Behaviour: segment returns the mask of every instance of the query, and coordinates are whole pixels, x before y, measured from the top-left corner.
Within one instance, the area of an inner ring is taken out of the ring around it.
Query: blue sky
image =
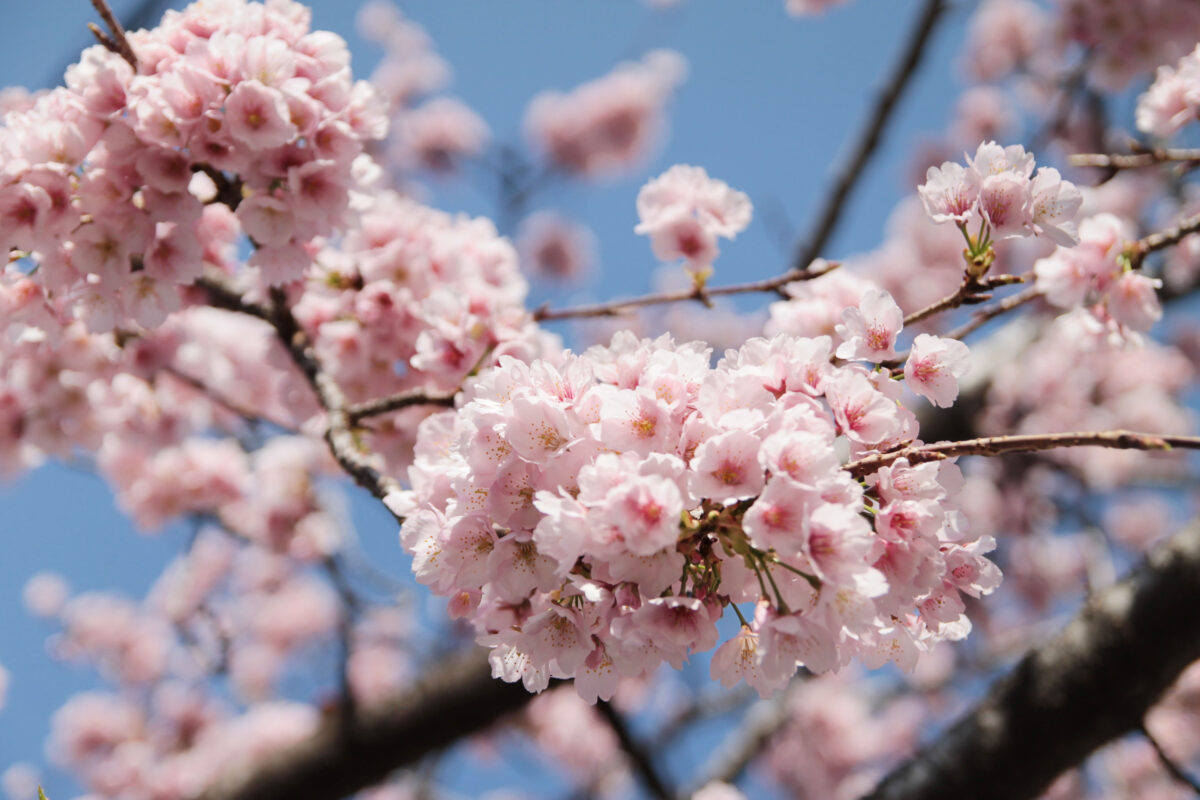
[[[518,144],[525,103],[542,88],[567,89],[605,73],[616,63],[661,46],[677,49],[689,60],[690,74],[672,104],[670,135],[642,170],[596,185],[555,184],[532,205],[559,208],[588,223],[598,235],[603,271],[584,291],[593,299],[647,291],[655,265],[645,238],[634,235],[636,190],[648,179],[675,163],[696,164],[749,195],[757,207],[754,223],[734,242],[723,246],[714,283],[735,282],[774,275],[787,267],[788,254],[763,219],[766,208],[802,233],[827,188],[832,169],[858,129],[918,10],[916,0],[856,0],[819,18],[796,20],[783,13],[783,0],[688,0],[675,10],[656,11],[636,0],[411,0],[400,7],[429,31],[439,51],[455,69],[450,91],[481,113],[500,140]],[[95,684],[90,673],[58,665],[44,654],[46,630],[20,608],[20,588],[31,573],[45,568],[63,573],[77,590],[116,588],[139,597],[185,538],[182,528],[142,537],[119,513],[101,481],[79,471],[52,465],[0,487],[0,661],[13,673],[8,706],[0,715],[0,770],[18,759],[40,762],[51,713],[71,692]],[[905,160],[916,142],[939,135],[960,82],[955,64],[969,3],[959,3],[943,23],[920,73],[825,255],[835,258],[875,247],[892,205],[915,187],[904,185]],[[61,69],[89,40],[84,24],[95,16],[86,0],[5,4],[6,46],[0,50],[0,85],[48,86],[61,77]],[[314,26],[338,32],[350,42],[356,73],[365,77],[381,53],[354,32],[354,2],[322,0],[314,3]],[[359,499],[354,507],[365,549],[387,569],[404,569],[395,533],[386,516]],[[492,215],[491,189],[461,183],[432,186],[432,201],[447,210]],[[52,770],[46,775],[51,797],[68,796],[74,787]],[[112,3],[120,16],[138,3],[126,0]]]

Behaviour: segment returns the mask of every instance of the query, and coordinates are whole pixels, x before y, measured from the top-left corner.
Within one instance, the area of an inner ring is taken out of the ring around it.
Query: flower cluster
[[[571,677],[584,699],[610,698],[619,677],[643,675],[664,661],[675,665],[718,644],[716,622],[729,604],[756,603],[753,619],[714,655],[714,676],[727,681],[744,679],[764,694],[784,684],[800,663],[817,672],[835,669],[857,656],[874,665],[892,659],[908,666],[933,641],[964,636],[969,628],[960,592],[978,596],[997,586],[999,573],[984,556],[994,542],[968,535],[951,500],[959,475],[951,463],[911,465],[902,458],[861,483],[842,467],[843,459],[894,447],[917,437],[917,418],[897,402],[900,385],[886,371],[833,363],[830,337],[753,339],[711,368],[708,349],[618,334],[610,345],[553,363],[506,358],[467,386],[461,408],[424,421],[409,476],[413,490],[388,497],[392,510],[408,516],[400,534],[419,581],[450,598],[450,613],[472,621],[498,675],[540,691],[551,677]]]
[[[1139,130],[1157,137],[1165,138],[1172,135],[1187,123],[1200,117],[1200,44],[1196,49],[1179,60],[1175,67],[1160,66],[1153,83],[1139,98],[1136,113],[1136,123]]]
[[[620,171],[642,158],[664,127],[664,106],[686,73],[686,62],[674,51],[658,50],[647,54],[640,63],[623,63],[608,75],[585,84],[566,94],[547,92],[535,97],[527,110],[525,124],[529,139],[547,155],[553,165],[570,173],[592,176]]]
[[[637,205],[640,223],[635,229],[638,234],[649,234],[653,253],[662,261],[686,259],[689,269],[697,272],[709,266],[718,255],[717,237],[732,239],[749,224],[752,213],[751,202],[745,193],[731,189],[726,183],[709,177],[703,168],[677,164],[645,185],[638,194]]]
[[[379,191],[355,227],[317,252],[315,273],[293,310],[298,320],[313,336],[318,356],[352,403],[406,391],[454,392],[468,373],[505,354],[528,360],[558,348],[558,340],[537,328],[524,304],[528,286],[520,273],[516,251],[489,220],[458,217],[419,204],[390,191]],[[409,462],[417,423],[429,413],[427,407],[413,407],[374,421],[370,445],[388,459],[388,468],[400,472]]]
[[[1060,308],[1071,309],[1087,306],[1101,323],[1112,323],[1139,332],[1148,331],[1163,315],[1156,291],[1163,282],[1130,268],[1127,260],[1122,258],[1124,245],[1135,238],[1131,224],[1112,214],[1102,213],[1085,219],[1080,226],[1080,243],[1073,247],[1059,247],[1049,256],[1034,263],[1034,271],[1037,286],[1049,301]]]
[[[351,82],[346,44],[336,35],[309,31],[309,11],[296,3],[251,4],[245,0],[219,0],[168,13],[158,28],[128,34],[137,60],[136,68],[100,45],[89,49],[66,73],[66,86],[38,98],[28,110],[8,115],[0,132],[0,249],[30,254],[38,267],[35,281],[60,314],[84,318],[92,330],[109,330],[129,321],[152,328],[181,304],[175,286],[195,280],[203,265],[202,204],[215,200],[237,207],[237,221],[259,248],[250,261],[270,284],[298,278],[310,262],[305,247],[315,235],[329,234],[344,223],[365,140],[382,137],[387,122],[368,84]]]
[[[982,232],[979,239],[1043,236],[1060,245],[1070,245],[1078,240],[1074,219],[1082,205],[1082,195],[1074,184],[1063,180],[1055,168],[1041,166],[1034,175],[1035,158],[1019,145],[1002,147],[994,142],[980,144],[973,159],[968,157],[966,166],[951,161],[928,169],[925,183],[917,189],[928,214],[935,222],[952,222],[964,229],[978,227]]]
[[[1058,28],[1062,36],[1087,48],[1092,63],[1088,75],[1101,88],[1112,90],[1123,89],[1134,77],[1148,72],[1163,61],[1180,57],[1200,39],[1200,8],[1191,0],[1154,0],[1150,2],[1127,2],[1123,0],[1058,0]]]

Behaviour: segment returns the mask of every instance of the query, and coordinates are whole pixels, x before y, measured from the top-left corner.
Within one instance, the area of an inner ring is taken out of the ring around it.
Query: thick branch
[[[335,710],[323,720],[315,736],[250,766],[249,770],[232,773],[208,788],[199,800],[336,800],[383,781],[389,773],[483,730],[507,714],[520,710],[533,697],[521,685],[494,680],[483,652],[476,650],[466,657],[438,665],[426,673],[428,677],[407,692],[387,702],[361,709],[348,721]]]
[[[1081,446],[1096,446],[1114,449],[1165,451],[1177,447],[1187,449],[1200,449],[1200,437],[1163,435],[1115,430],[1114,431],[998,436],[914,446],[868,456],[845,464],[843,468],[856,477],[863,477],[902,458],[906,458],[911,465],[965,455],[985,455],[990,456],[1018,452],[1030,452]]]
[[[1200,614],[1194,613],[1200,602],[1200,524],[1194,524],[1157,549],[1128,578],[1096,595],[1054,640],[1028,653],[1010,674],[995,684],[982,702],[923,751],[884,779],[868,800],[992,800],[1036,797],[1062,772],[1079,763],[1098,746],[1140,727],[1143,716],[1190,663],[1200,658]]]
[[[712,297],[749,293],[774,291],[785,297],[784,287],[790,283],[815,279],[841,266],[839,262],[828,262],[811,269],[794,269],[774,278],[727,286],[707,288],[700,286],[684,291],[653,294],[625,300],[618,300],[597,304],[557,310],[543,307],[534,312],[534,319],[540,322],[567,319],[617,316],[637,307],[695,300],[709,306]]]
[[[902,94],[911,81],[938,20],[946,8],[945,0],[927,0],[901,56],[899,63],[889,71],[891,79],[879,94],[871,115],[837,177],[813,226],[811,232],[797,249],[793,262],[793,270],[801,270],[821,254],[840,219],[847,199],[877,147]]]

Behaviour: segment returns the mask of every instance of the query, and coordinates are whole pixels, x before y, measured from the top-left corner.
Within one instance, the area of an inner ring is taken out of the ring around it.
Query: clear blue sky
[[[634,236],[636,192],[645,180],[675,163],[694,163],[749,195],[757,207],[754,223],[737,241],[723,246],[714,283],[767,277],[785,269],[787,256],[764,221],[764,208],[773,207],[799,232],[806,229],[837,159],[855,134],[918,9],[916,0],[857,0],[820,18],[797,20],[785,15],[782,0],[687,0],[677,9],[659,13],[636,0],[411,0],[400,5],[409,16],[424,25],[455,72],[450,90],[483,115],[498,138],[518,144],[525,103],[541,88],[567,89],[605,73],[617,62],[658,47],[676,48],[688,58],[691,73],[672,104],[670,136],[643,172],[599,185],[556,187],[533,203],[561,208],[588,223],[597,233],[604,273],[586,290],[594,299],[648,290],[655,265],[644,237]],[[0,488],[0,661],[13,673],[8,706],[0,715],[0,771],[16,760],[41,761],[50,715],[71,692],[95,684],[90,673],[57,665],[43,653],[47,629],[23,613],[18,596],[25,579],[38,569],[62,572],[77,590],[118,588],[138,598],[183,541],[183,530],[173,530],[154,538],[142,537],[118,512],[99,479],[52,465]],[[962,3],[946,20],[875,161],[853,197],[849,212],[826,256],[841,256],[875,247],[893,203],[915,187],[903,185],[905,157],[920,138],[936,136],[945,123],[954,91],[961,86],[955,63],[969,3]],[[0,85],[49,86],[61,78],[61,69],[90,40],[83,25],[95,16],[86,0],[5,4],[6,44],[0,51]],[[365,77],[380,54],[354,32],[354,0],[314,2],[314,26],[338,32],[350,42],[356,74]],[[365,548],[387,568],[404,569],[394,529],[383,514],[359,501],[355,510]],[[460,185],[434,189],[434,202],[449,210],[492,214],[491,193]],[[61,775],[49,770],[45,778],[52,797],[68,797],[75,787]],[[113,2],[119,15],[137,5],[136,0]]]

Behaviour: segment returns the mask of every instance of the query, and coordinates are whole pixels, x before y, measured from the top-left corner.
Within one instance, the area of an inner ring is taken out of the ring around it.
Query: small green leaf
[[[48,799],[43,790],[39,784],[38,791],[38,800],[48,800]]]

